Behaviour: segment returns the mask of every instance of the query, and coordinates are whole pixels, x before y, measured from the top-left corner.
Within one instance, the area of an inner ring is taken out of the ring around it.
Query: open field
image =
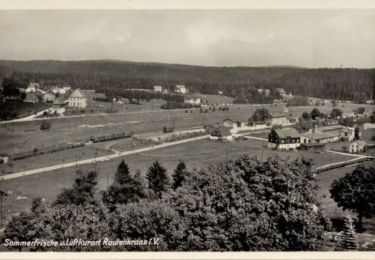
[[[135,112],[130,112],[119,114],[113,114],[93,115],[85,117],[62,119],[51,119],[52,125],[51,129],[47,132],[39,131],[40,121],[17,123],[4,125],[0,125],[0,150],[4,152],[14,153],[28,150],[30,145],[31,149],[39,148],[44,144],[55,145],[61,142],[78,142],[89,139],[90,135],[99,135],[112,133],[116,133],[129,130],[139,133],[158,131],[162,131],[163,126],[172,124],[177,128],[185,128],[221,122],[224,118],[232,118],[233,120],[246,121],[256,108],[249,106],[238,108],[233,107],[228,111],[219,111],[207,113],[199,113],[199,109],[194,109],[192,113],[186,113],[185,110],[175,110],[171,111],[159,110],[146,110]]]
[[[277,155],[284,159],[294,159],[300,156],[313,159],[316,167],[328,163],[346,160],[348,156],[324,153],[325,154],[317,154],[309,152],[283,152],[270,150],[263,147],[264,142],[256,140],[250,140],[235,142],[216,142],[207,140],[193,142],[128,156],[124,158],[129,165],[130,169],[133,174],[138,168],[144,175],[148,168],[155,160],[159,160],[168,170],[171,175],[179,160],[183,160],[187,165],[189,169],[206,167],[214,163],[237,158],[240,154],[247,154],[265,159],[271,156]],[[6,216],[8,219],[12,213],[28,209],[31,203],[31,199],[39,196],[45,198],[48,202],[53,201],[57,194],[63,189],[71,186],[75,177],[75,171],[78,169],[85,171],[91,170],[95,168],[98,172],[98,189],[103,190],[112,182],[115,171],[121,159],[117,159],[109,161],[62,169],[51,172],[38,174],[1,182],[0,188],[6,191],[11,191],[14,193],[4,199],[4,207],[7,211]]]
[[[163,126],[172,124],[177,128],[184,128],[217,123],[227,118],[237,121],[246,122],[250,115],[260,106],[243,105],[230,107],[229,111],[220,111],[205,113],[199,113],[199,109],[193,109],[186,113],[185,110],[175,110],[167,111],[159,109],[145,110],[146,103],[138,106],[139,110],[108,114],[94,114],[83,117],[62,119],[49,119],[52,123],[52,127],[47,133],[39,130],[40,125],[40,121],[37,121],[0,125],[0,151],[4,152],[13,153],[26,151],[31,147],[30,149],[39,148],[44,144],[55,145],[61,142],[77,142],[88,139],[92,135],[100,135],[104,133],[115,133],[130,130],[139,133],[143,133],[147,131],[161,131]],[[290,107],[289,110],[294,116],[299,116],[303,112],[312,110],[315,106],[307,107]],[[347,110],[351,111],[353,107],[360,105],[344,104],[348,106]],[[325,109],[330,112],[330,106],[319,107],[324,113]],[[264,106],[274,110],[269,104]],[[154,105],[149,104],[150,108]]]
[[[9,164],[0,165],[1,174],[24,171],[58,164],[82,160],[92,158],[99,157],[105,155],[112,154],[108,151],[94,146],[85,146],[81,147],[50,153],[42,154],[14,161],[12,168]]]

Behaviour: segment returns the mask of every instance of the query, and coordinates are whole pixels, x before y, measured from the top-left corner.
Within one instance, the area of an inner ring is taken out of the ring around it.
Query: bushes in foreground
[[[302,250],[320,250],[324,245],[324,231],[329,228],[329,224],[316,206],[317,201],[311,163],[305,160],[285,161],[278,158],[271,158],[265,162],[246,156],[242,156],[236,160],[219,164],[199,170],[188,171],[185,165],[179,164],[171,181],[166,169],[162,164],[156,162],[150,168],[147,174],[147,183],[140,173],[131,174],[126,164],[121,162],[112,185],[104,192],[98,193],[96,189],[96,173],[79,174],[72,188],[64,190],[53,205],[45,205],[41,203],[34,207],[32,212],[13,217],[7,226],[5,232],[6,237],[13,240],[54,239],[58,241],[75,238],[91,240],[107,237],[113,240],[146,240],[159,239],[156,245],[109,247],[101,245],[93,246],[75,246],[59,248],[55,250],[149,250],[207,251]]]

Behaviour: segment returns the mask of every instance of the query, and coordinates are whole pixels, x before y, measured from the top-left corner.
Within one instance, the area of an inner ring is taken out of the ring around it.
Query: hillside
[[[212,67],[170,64],[133,62],[110,60],[78,61],[61,61],[49,60],[27,61],[14,61],[0,60],[0,78],[12,76],[43,82],[48,84],[59,83],[65,83],[70,84],[74,87],[91,88],[108,92],[119,91],[126,88],[151,88],[155,83],[170,87],[180,83],[184,84],[192,90],[208,94],[216,93],[221,89],[227,96],[238,97],[251,96],[256,88],[268,88],[272,90],[281,87],[298,95],[305,95],[328,98],[364,100],[370,96],[371,91],[375,85],[375,69],[311,69],[283,66],[285,67]]]

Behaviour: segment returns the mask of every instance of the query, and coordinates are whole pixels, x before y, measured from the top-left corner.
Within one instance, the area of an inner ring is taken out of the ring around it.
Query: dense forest
[[[267,88],[273,91],[277,88],[284,88],[287,92],[291,92],[296,95],[340,99],[349,99],[362,102],[370,97],[371,92],[375,87],[375,69],[336,68],[332,69],[324,68],[314,69],[291,67],[213,67],[152,63],[144,63],[108,60],[86,61],[56,61],[52,60],[32,61],[10,61],[0,60],[0,78],[13,76],[22,79],[34,80],[46,84],[69,84],[76,88],[89,88],[107,92],[109,94],[125,89],[150,88],[154,85],[160,85],[172,89],[175,84],[184,84],[193,92],[199,92],[205,94],[215,94],[220,90],[226,95],[233,97],[242,101],[252,100],[257,88]]]

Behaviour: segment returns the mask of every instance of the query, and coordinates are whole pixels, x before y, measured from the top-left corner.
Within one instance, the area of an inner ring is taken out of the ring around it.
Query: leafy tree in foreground
[[[149,202],[143,201],[139,203],[130,204],[117,208],[115,212],[110,216],[109,225],[111,227],[111,231],[115,239],[123,240],[127,239],[140,240],[159,239],[157,245],[148,245],[144,247],[139,246],[127,247],[128,250],[134,250],[138,251],[142,250],[176,250],[182,242],[184,233],[186,230],[183,220],[175,210],[168,205],[159,201]]]
[[[375,168],[371,166],[367,168],[362,166],[358,166],[352,173],[349,173],[340,179],[333,182],[330,189],[331,197],[337,202],[338,206],[344,209],[348,209],[353,211],[357,213],[358,215],[359,226],[360,230],[363,230],[362,220],[364,216],[369,218],[375,215]]]
[[[161,193],[166,191],[170,183],[169,178],[167,174],[167,170],[163,167],[162,167],[158,161],[155,161],[152,166],[148,169],[147,175],[147,179],[149,184],[149,188],[154,191],[156,195],[161,196]]]
[[[321,248],[324,242],[323,234],[326,223],[318,209],[314,206],[316,202],[315,188],[312,175],[311,162],[299,160],[289,162],[271,158],[266,162],[261,162],[254,158],[244,156],[233,163],[224,164],[193,172],[186,179],[183,186],[163,198],[170,207],[176,210],[183,219],[186,226],[184,237],[180,242],[178,250],[248,251],[257,250],[316,250]]]
[[[97,172],[93,171],[86,173],[80,172],[82,171],[77,171],[78,178],[76,178],[72,188],[67,189],[63,189],[63,191],[58,195],[54,205],[81,205],[93,203],[97,203],[94,198],[95,193],[95,189],[97,182]]]
[[[181,186],[183,182],[185,179],[186,173],[187,175],[186,167],[185,163],[182,161],[181,160],[178,164],[172,177],[173,177],[173,183],[172,188],[175,189],[176,189]]]

